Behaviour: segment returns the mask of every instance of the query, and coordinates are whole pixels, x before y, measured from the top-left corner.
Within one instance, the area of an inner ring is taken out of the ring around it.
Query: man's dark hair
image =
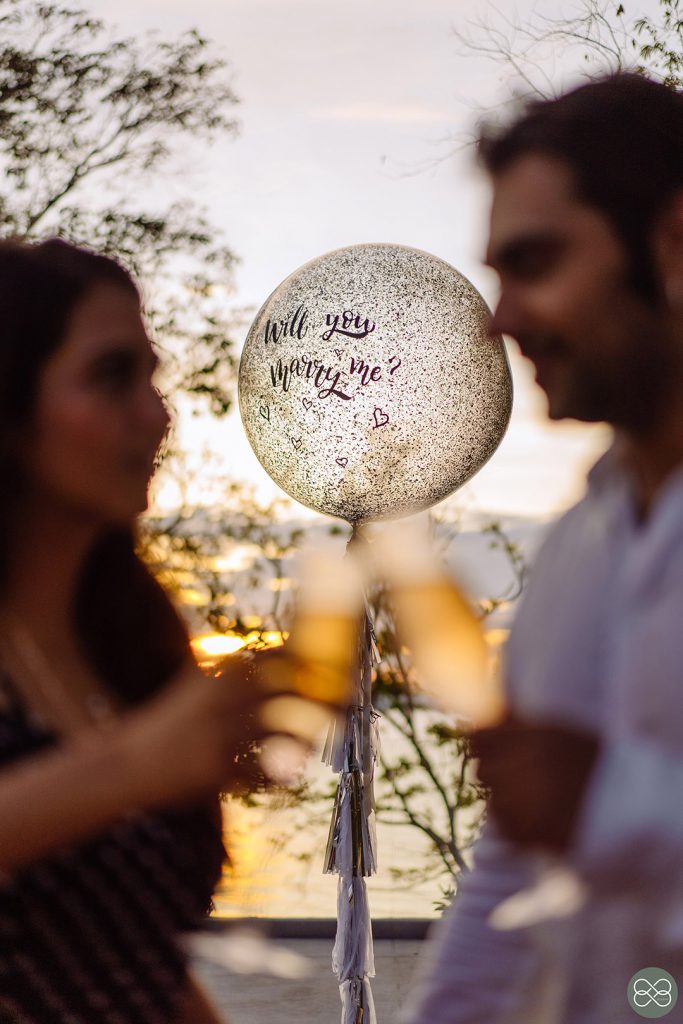
[[[608,217],[627,248],[631,259],[632,283],[649,302],[660,298],[650,247],[652,232],[659,218],[679,190],[683,190],[683,95],[664,85],[637,74],[620,73],[581,86],[554,100],[531,102],[518,120],[502,129],[482,128],[477,149],[484,166],[495,176],[523,156],[534,153],[556,157],[568,163],[575,177],[579,197]]]

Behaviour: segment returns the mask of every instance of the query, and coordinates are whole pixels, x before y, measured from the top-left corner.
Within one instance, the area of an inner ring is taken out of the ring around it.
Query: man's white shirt
[[[566,862],[587,884],[587,901],[576,915],[509,932],[496,932],[487,924],[490,912],[506,897],[536,882],[539,859],[501,839],[490,822],[477,844],[474,864],[425,959],[418,994],[405,1019],[414,1024],[631,1024],[635,1018],[626,997],[629,979],[642,967],[665,967],[683,987],[683,467],[666,481],[645,522],[638,522],[631,481],[614,447],[591,470],[587,495],[552,528],[535,564],[506,649],[506,680],[511,708],[520,717],[592,730],[601,736],[602,748],[583,802],[575,839]],[[683,997],[666,1021],[683,1021]]]

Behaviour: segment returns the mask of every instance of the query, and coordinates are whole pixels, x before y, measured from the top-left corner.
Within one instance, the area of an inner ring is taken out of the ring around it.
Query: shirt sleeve
[[[495,1024],[507,1019],[508,1010],[518,1004],[520,995],[538,969],[539,955],[528,932],[496,931],[487,924],[490,913],[502,900],[532,883],[532,869],[526,856],[495,835],[492,826],[487,825],[477,845],[474,868],[462,877],[455,900],[426,943],[412,993],[401,1018],[402,1024]]]
[[[626,740],[609,742],[598,758],[580,815],[572,857],[576,867],[587,880],[606,889],[626,889],[645,885],[670,886],[673,877],[680,877],[683,860],[683,816],[680,805],[683,788],[683,756],[651,740],[630,737]]]

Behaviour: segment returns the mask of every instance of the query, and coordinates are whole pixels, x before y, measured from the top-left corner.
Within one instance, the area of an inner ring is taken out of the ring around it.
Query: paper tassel
[[[367,979],[356,979],[344,982],[340,986],[340,992],[342,1004],[341,1024],[376,1024],[376,1017],[371,988]]]
[[[337,902],[338,918],[337,936],[332,956],[333,970],[341,982],[375,975],[375,969],[369,906],[365,880],[359,877],[348,879],[340,877],[338,885],[338,898]]]
[[[333,810],[324,862],[324,873],[339,873],[368,877],[377,871],[376,817],[372,773],[365,775],[357,767],[341,773]],[[371,734],[371,742],[376,731],[374,725]]]
[[[344,747],[344,732],[339,726],[337,719],[333,718],[330,724],[324,746],[321,759],[323,763],[331,767],[333,771],[339,772],[343,769]]]
[[[341,778],[338,784],[326,851],[323,873],[346,873],[350,874],[352,861],[351,846],[351,827],[350,798],[349,789],[346,783],[346,778]]]
[[[349,709],[344,729],[334,720],[330,725],[323,750],[321,760],[336,772],[358,766],[367,774],[373,771],[376,759],[378,732],[376,725],[379,716],[371,704],[372,668],[380,659],[367,604],[365,622],[360,634],[359,671],[357,686],[357,703]]]

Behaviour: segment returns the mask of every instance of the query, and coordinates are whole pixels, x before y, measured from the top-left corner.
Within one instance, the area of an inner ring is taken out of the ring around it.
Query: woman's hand
[[[136,777],[141,800],[145,807],[191,802],[244,783],[249,767],[246,752],[265,735],[259,713],[268,692],[260,673],[254,669],[254,661],[235,659],[218,678],[206,678],[194,664],[185,665],[163,691],[142,707],[130,712],[121,724],[122,740],[128,761]]]
[[[265,728],[261,721],[262,706],[283,690],[288,675],[281,675],[273,686],[273,674],[261,668],[261,658],[250,660],[235,659],[217,680],[205,677],[194,664],[187,664],[160,693],[143,705],[126,713],[111,729],[85,728],[55,747],[17,761],[0,771],[0,877],[61,847],[88,839],[132,812],[152,810],[207,799],[221,792],[253,779],[256,757],[245,755],[266,736],[293,731],[278,717]]]

